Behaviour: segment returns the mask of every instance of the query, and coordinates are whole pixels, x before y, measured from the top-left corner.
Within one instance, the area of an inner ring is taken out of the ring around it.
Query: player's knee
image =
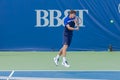
[[[68,45],[64,45],[63,48],[66,49],[68,48]]]

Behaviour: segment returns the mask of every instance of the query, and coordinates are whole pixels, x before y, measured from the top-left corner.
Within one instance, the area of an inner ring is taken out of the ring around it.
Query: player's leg
[[[56,57],[54,57],[54,61],[56,65],[58,65],[59,59],[59,58],[62,54],[63,50],[63,47],[62,47]]]
[[[64,46],[63,44],[62,52],[62,56],[65,57],[66,57],[66,53],[68,46],[66,43]]]
[[[60,50],[58,55],[61,56],[66,57],[66,51],[68,47],[68,45],[63,45],[63,46]],[[58,56],[58,58],[59,58],[59,57]]]
[[[60,50],[58,55],[55,57],[54,56],[54,61],[57,66],[58,64],[59,58],[62,54],[63,58],[62,66],[63,64],[65,67],[69,67],[71,65],[68,65],[66,58],[66,52],[68,47],[69,47],[71,43],[72,35],[71,37],[69,36],[64,36],[63,41],[63,46]]]
[[[66,53],[68,46],[66,43],[63,47],[62,54],[63,58],[62,65],[64,65],[66,67],[70,67],[70,66],[67,61],[66,57]]]
[[[63,46],[59,51],[59,56],[61,56],[63,51]]]
[[[63,60],[62,65],[64,65],[66,67],[70,67],[70,66],[67,61],[66,57],[66,53],[67,49],[70,45],[72,40],[72,36],[65,36],[64,39],[65,37],[64,41],[65,39],[64,44],[62,51]]]
[[[59,57],[62,55],[63,51],[64,44],[66,43],[66,39],[67,39],[64,35],[63,40],[63,45],[61,49],[60,48],[59,52],[55,58],[54,56],[54,61],[56,65],[58,65]]]

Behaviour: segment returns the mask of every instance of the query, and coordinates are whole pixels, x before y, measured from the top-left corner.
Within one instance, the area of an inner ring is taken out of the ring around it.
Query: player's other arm
[[[69,30],[79,30],[79,28],[78,27],[74,28],[69,26],[71,25],[67,24],[66,26],[68,29]]]

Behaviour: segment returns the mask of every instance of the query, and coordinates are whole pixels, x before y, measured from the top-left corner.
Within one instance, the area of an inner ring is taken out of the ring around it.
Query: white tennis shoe
[[[68,68],[69,66],[70,68],[70,66],[67,61],[63,61],[62,64],[64,66]]]
[[[54,62],[56,66],[58,66],[59,58],[58,60],[55,56],[54,58]]]

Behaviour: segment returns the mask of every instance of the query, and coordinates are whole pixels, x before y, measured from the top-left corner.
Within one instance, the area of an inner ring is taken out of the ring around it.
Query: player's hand
[[[74,19],[75,24],[78,23],[77,19]]]
[[[79,27],[77,27],[74,29],[78,31],[79,29]]]

